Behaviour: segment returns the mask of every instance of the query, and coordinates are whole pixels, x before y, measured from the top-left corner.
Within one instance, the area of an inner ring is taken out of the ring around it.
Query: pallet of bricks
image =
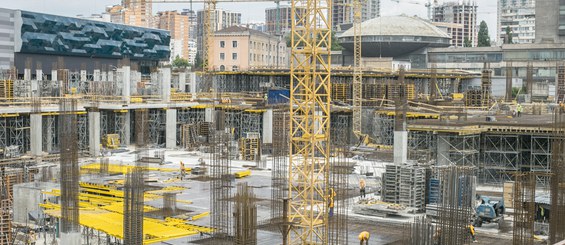
[[[239,143],[239,147],[242,161],[243,160],[250,161],[254,161],[260,158],[260,134],[258,133],[246,133],[245,137],[240,138]]]

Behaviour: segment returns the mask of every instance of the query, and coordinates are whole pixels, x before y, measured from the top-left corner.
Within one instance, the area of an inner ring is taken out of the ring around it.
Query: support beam
[[[186,79],[187,73],[185,72],[181,72],[178,74],[179,76],[178,88],[177,88],[179,92],[186,92]]]
[[[130,67],[128,66],[122,66],[124,67],[118,69],[119,75],[121,71],[122,83],[122,99],[125,103],[129,103],[130,102],[131,90],[130,81],[131,83],[131,77],[130,79],[131,74]]]
[[[97,111],[89,111],[88,113],[89,125],[89,145],[90,155],[94,157],[100,155],[100,112],[96,110]]]
[[[42,137],[42,115],[39,113],[33,113],[35,114],[30,114],[30,138],[31,142],[30,146],[31,150],[31,154],[34,156],[38,156],[42,155]]]
[[[129,111],[123,116],[125,116],[124,135],[124,139],[122,139],[122,144],[124,144],[127,146],[131,144],[131,112]]]
[[[394,158],[394,163],[395,165],[399,165],[407,163],[408,147],[408,131],[395,131],[394,134],[394,150],[393,154]]]
[[[166,133],[165,131],[166,137],[166,148],[168,149],[172,149],[176,147],[177,139],[177,109],[167,109],[166,112]]]
[[[205,108],[205,122],[214,122],[215,113],[215,109],[210,107],[211,108]]]

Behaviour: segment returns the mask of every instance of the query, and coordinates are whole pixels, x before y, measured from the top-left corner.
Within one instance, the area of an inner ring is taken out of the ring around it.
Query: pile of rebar
[[[234,222],[235,238],[235,244],[240,245],[257,245],[257,207],[255,203],[255,196],[252,187],[248,186],[246,181],[238,184],[237,188],[237,192],[235,196],[235,207],[234,214],[235,218]]]

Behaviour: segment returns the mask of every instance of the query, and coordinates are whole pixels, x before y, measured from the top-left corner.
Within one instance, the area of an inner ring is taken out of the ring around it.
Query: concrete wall
[[[53,189],[60,188],[57,184],[45,182],[33,182],[31,183],[26,183],[14,185],[13,190],[14,195],[13,196],[14,203],[13,214],[14,222],[24,223],[29,222],[28,213],[33,212],[37,212],[41,210],[39,204],[43,202],[44,199],[46,199],[46,195],[41,193],[44,191],[50,191]]]

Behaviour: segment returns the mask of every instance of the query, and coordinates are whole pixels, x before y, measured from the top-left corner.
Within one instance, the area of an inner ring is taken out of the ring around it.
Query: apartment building
[[[211,13],[211,20],[212,32],[216,32],[223,29],[233,26],[241,25],[241,13],[237,12],[228,11],[228,10],[217,9]],[[203,41],[202,37],[204,32],[204,11],[200,9],[197,13],[197,50],[200,55],[204,54],[202,53],[202,45]]]
[[[440,5],[435,5],[433,9],[433,22],[439,22],[451,24],[459,24],[463,26],[452,25],[447,28],[448,33],[451,37],[451,45],[457,47],[463,47],[466,39],[468,39],[473,47],[477,46],[478,41],[477,38],[478,31],[477,24],[477,9],[478,7],[474,1],[458,1],[454,2],[447,2]]]
[[[171,48],[172,46],[171,61],[178,56],[184,59],[188,60],[189,56],[189,32],[190,30],[189,17],[181,14],[176,11],[164,11],[157,13],[158,24],[158,28],[161,29],[170,31],[171,37]]]
[[[212,46],[210,63],[212,70],[227,71],[234,71],[247,70],[255,68],[273,67],[288,67],[288,53],[285,42],[278,37],[269,34],[244,27],[238,26],[232,26],[216,32],[212,39]]]
[[[512,42],[516,44],[534,43],[535,39],[535,0],[500,0],[498,7],[498,25],[497,34],[500,43],[504,42],[507,37],[506,31],[509,27],[512,35]]]

